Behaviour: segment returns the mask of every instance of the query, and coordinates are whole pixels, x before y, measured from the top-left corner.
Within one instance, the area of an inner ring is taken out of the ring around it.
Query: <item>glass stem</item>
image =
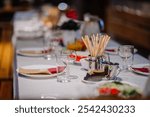
[[[127,58],[123,58],[123,64],[122,68],[123,70],[127,69]]]

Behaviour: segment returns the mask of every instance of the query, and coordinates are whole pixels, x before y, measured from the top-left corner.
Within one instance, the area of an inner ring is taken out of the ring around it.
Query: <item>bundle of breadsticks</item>
[[[86,35],[83,37],[82,38],[83,41],[86,46],[87,49],[92,57],[95,57],[103,55],[105,49],[110,39],[110,36],[106,35],[108,34],[100,35],[98,34],[94,35],[94,34],[90,37],[87,35]]]

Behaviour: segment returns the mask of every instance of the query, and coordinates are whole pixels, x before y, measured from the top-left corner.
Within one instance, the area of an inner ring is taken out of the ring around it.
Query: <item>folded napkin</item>
[[[138,71],[146,73],[150,73],[149,69],[144,67],[142,68],[138,68],[132,67],[132,69]]]
[[[76,61],[79,61],[83,58],[87,58],[87,56],[83,56],[75,55],[72,54],[68,57],[76,59]]]
[[[35,74],[33,75],[38,74],[56,74],[57,72],[57,67],[52,68],[40,69],[33,69],[23,68],[19,68],[19,71],[18,72],[22,74]],[[65,68],[65,66],[58,66],[58,73],[63,72]]]
[[[51,47],[50,49],[46,50],[19,50],[19,53],[28,54],[42,54],[47,53],[52,51]]]
[[[112,52],[116,52],[116,49],[105,49],[105,51]]]
[[[57,73],[57,69],[55,68],[48,68],[48,71],[53,74],[56,73]],[[65,68],[65,66],[58,66],[58,73],[63,72]]]

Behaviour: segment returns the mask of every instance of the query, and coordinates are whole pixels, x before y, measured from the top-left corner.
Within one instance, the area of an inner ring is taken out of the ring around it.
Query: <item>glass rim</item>
[[[134,45],[121,45],[118,47],[134,47]]]

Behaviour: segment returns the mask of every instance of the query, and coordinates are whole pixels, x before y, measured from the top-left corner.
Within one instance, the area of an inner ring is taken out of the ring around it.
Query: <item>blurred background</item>
[[[148,52],[150,49],[149,43],[150,44],[149,38],[150,36],[149,32],[150,28],[150,1],[148,0],[97,0],[0,0],[0,25],[11,22],[13,17],[13,14],[17,11],[23,10],[27,10],[33,8],[37,8],[45,4],[51,4],[57,6],[60,2],[64,2],[68,4],[71,7],[76,9],[78,13],[78,19],[83,20],[83,16],[85,13],[89,13],[93,15],[98,15],[100,18],[104,20],[105,25],[105,29],[104,31],[111,34],[111,35],[115,37],[114,39],[118,39],[118,41],[126,41],[134,44],[142,50],[145,49],[140,53],[144,55],[143,56],[147,57]],[[147,51],[145,51],[146,48]]]
[[[58,6],[59,3],[63,2],[67,3],[70,8],[74,8],[77,11],[79,20],[83,20],[85,12],[86,13],[90,13],[90,14],[99,16],[100,18],[104,20],[105,27],[103,31],[107,33],[112,36],[111,37],[117,41],[122,44],[133,44],[138,49],[138,53],[147,58],[150,53],[150,0],[0,0],[0,99],[12,99],[12,90],[13,84],[12,77],[13,54],[13,50],[11,42],[11,38],[13,31],[13,27],[12,22],[14,13],[18,11],[24,11],[32,9],[37,9],[41,7],[42,5],[46,4],[50,4],[56,6]]]

